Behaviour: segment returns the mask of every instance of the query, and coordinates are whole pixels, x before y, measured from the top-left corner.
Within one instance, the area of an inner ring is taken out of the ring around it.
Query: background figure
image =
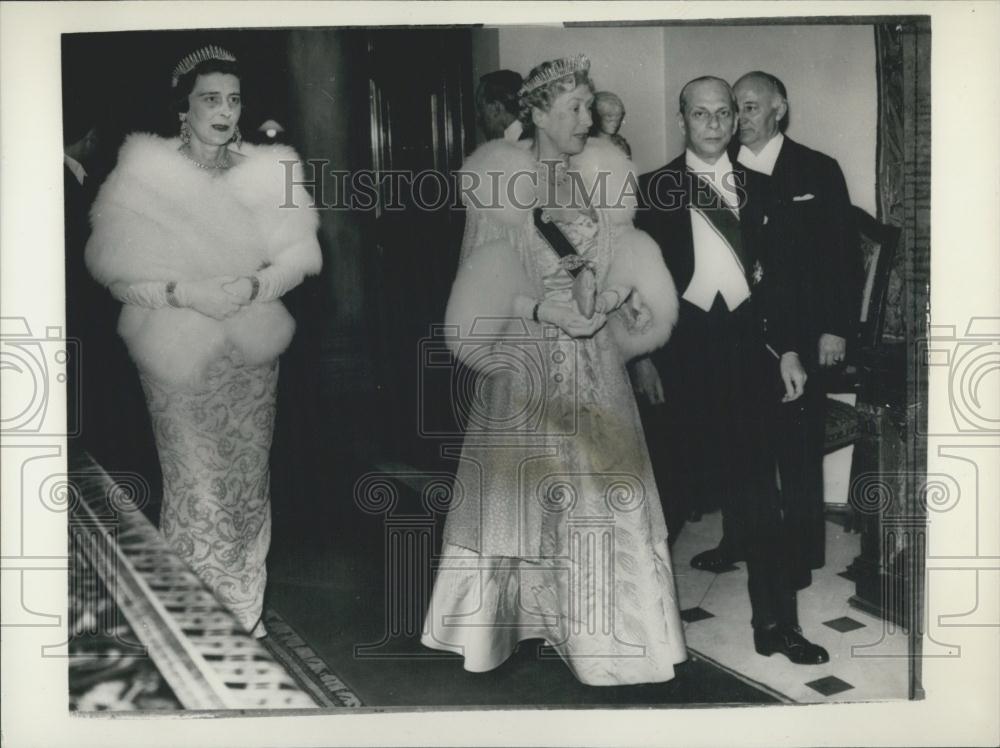
[[[98,195],[93,214],[94,230],[86,249],[87,269],[124,304],[118,328],[139,371],[154,429],[164,486],[159,529],[168,542],[249,632],[265,635],[261,619],[271,525],[269,455],[273,432],[279,355],[291,340],[295,323],[278,299],[322,266],[316,234],[318,219],[308,194],[300,187],[287,194],[285,162],[299,160],[291,148],[241,146],[238,124],[242,110],[240,71],[232,54],[210,45],[185,58],[173,71],[174,108],[180,124],[180,138],[165,139],[136,132],[124,142],[116,167]]]
[[[74,443],[83,446],[101,443],[90,434],[101,409],[101,401],[96,397],[107,389],[97,385],[106,338],[113,335],[114,303],[85,270],[84,249],[90,234],[89,211],[96,193],[92,171],[98,144],[97,125],[88,107],[71,101],[64,86],[63,119],[64,164],[64,230],[66,301],[66,337],[75,340],[77,344],[68,348],[70,358],[67,367],[67,405],[70,433],[79,430]],[[87,400],[82,390],[87,384]]]
[[[91,95],[80,96],[77,88],[70,83],[63,88],[64,179],[64,248],[66,291],[66,336],[75,343],[68,347],[67,384],[67,406],[70,450],[87,450],[106,470],[136,472],[155,482],[157,470],[155,454],[151,448],[152,434],[145,411],[142,393],[123,343],[114,330],[121,306],[89,275],[84,261],[85,247],[90,235],[90,210],[106,170],[105,147],[102,134],[106,128],[103,105],[99,97]],[[154,501],[143,510],[155,512]]]
[[[488,141],[507,136],[516,141],[520,134],[518,119],[519,108],[518,103],[518,92],[522,84],[522,77],[514,71],[504,69],[491,72],[482,76],[477,87],[475,99],[476,103],[477,121]],[[508,131],[513,126],[514,130]]]
[[[771,178],[754,183],[767,189],[753,199],[763,201],[769,220],[764,229],[763,245],[771,281],[796,290],[797,345],[810,380],[803,399],[781,405],[777,408],[775,434],[783,509],[788,533],[782,541],[795,587],[800,590],[811,582],[811,570],[824,564],[823,470],[826,398],[824,373],[841,366],[858,319],[860,254],[846,183],[836,160],[799,144],[782,133],[782,123],[787,122],[789,108],[785,86],[777,77],[757,70],[741,77],[734,86],[739,112],[739,163]]]
[[[466,670],[480,672],[499,667],[525,638],[547,639],[583,684],[608,685],[667,681],[686,654],[663,518],[635,402],[622,362],[664,343],[675,319],[677,298],[655,243],[632,227],[630,207],[580,204],[568,171],[578,170],[586,187],[609,175],[613,184],[624,185],[631,165],[618,150],[599,141],[588,145],[592,91],[588,60],[582,56],[544,63],[533,70],[521,91],[521,119],[531,137],[518,143],[491,141],[474,152],[462,169],[479,177],[480,190],[468,207],[469,229],[445,318],[459,336],[451,341],[455,356],[484,373],[476,392],[480,413],[470,417],[445,528],[441,567],[435,582],[421,641],[428,647],[462,653]],[[503,362],[510,347],[528,354],[541,367],[538,373]],[[534,409],[540,407],[540,422],[517,415]],[[499,175],[494,204],[485,196]],[[516,178],[533,173],[537,181]]]
[[[632,155],[631,148],[626,139],[618,134],[625,118],[625,107],[620,97],[610,91],[603,91],[595,94],[593,106],[594,124],[591,130],[591,136],[608,141],[622,149],[630,159]]]

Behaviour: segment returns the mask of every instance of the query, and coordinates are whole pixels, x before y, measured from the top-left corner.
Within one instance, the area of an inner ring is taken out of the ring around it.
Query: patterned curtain
[[[875,25],[878,101],[877,192],[879,220],[903,228],[903,234],[890,276],[884,333],[887,340],[911,340],[924,334],[929,275],[930,141],[930,25],[926,18],[907,18],[899,21]]]
[[[892,448],[903,460],[893,468],[904,476],[899,501],[891,516],[880,517],[882,558],[892,560],[882,573],[902,573],[906,621],[922,621],[926,521],[919,494],[926,468],[927,376],[920,376],[920,358],[927,334],[930,272],[930,166],[931,160],[930,23],[927,17],[907,17],[875,25],[879,110],[877,164],[878,219],[903,229],[890,279],[884,342],[905,348],[906,384],[904,408],[889,408],[889,418],[900,426],[895,439],[883,433],[881,451]],[[920,626],[911,624],[911,697],[921,698]]]

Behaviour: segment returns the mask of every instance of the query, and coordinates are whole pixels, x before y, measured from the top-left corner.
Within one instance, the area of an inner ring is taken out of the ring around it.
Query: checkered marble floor
[[[908,692],[907,634],[900,629],[850,606],[848,600],[854,592],[854,583],[840,576],[859,552],[860,535],[847,533],[834,522],[827,522],[826,566],[813,573],[813,585],[799,593],[799,619],[806,637],[830,651],[830,662],[814,666],[793,665],[782,654],[764,657],[754,652],[744,563],[740,562],[731,570],[716,574],[692,569],[688,563],[694,554],[716,546],[721,535],[721,515],[717,512],[683,528],[672,553],[687,646],[794,702],[812,703],[906,699]]]

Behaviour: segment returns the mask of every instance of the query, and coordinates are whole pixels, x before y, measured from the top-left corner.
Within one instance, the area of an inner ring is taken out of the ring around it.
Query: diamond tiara
[[[584,54],[579,54],[573,57],[562,58],[554,61],[551,66],[526,80],[517,94],[522,97],[529,93],[554,81],[576,73],[589,71],[590,65],[590,59]]]
[[[226,50],[216,45],[209,45],[193,52],[182,59],[173,70],[171,87],[176,88],[181,77],[191,71],[199,64],[208,60],[219,60],[231,62],[237,62],[235,56]]]

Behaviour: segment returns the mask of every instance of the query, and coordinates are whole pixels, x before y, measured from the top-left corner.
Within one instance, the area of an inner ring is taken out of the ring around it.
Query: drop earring
[[[188,145],[191,140],[191,130],[189,125],[186,120],[182,120],[181,122],[179,135],[181,140],[184,145]]]
[[[234,128],[234,133],[230,141],[230,142],[234,144],[236,149],[239,150],[242,144],[242,135],[237,124]]]

